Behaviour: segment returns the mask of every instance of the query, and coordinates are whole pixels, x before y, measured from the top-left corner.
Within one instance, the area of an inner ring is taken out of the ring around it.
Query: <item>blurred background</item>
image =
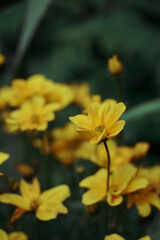
[[[27,78],[34,74],[40,73],[57,82],[72,83],[81,83],[86,82],[90,84],[92,93],[102,95],[103,99],[110,98],[117,98],[117,90],[115,81],[110,75],[107,69],[107,59],[116,53],[124,66],[124,71],[121,77],[122,92],[123,100],[127,106],[128,111],[137,105],[142,104],[147,108],[148,101],[151,103],[148,116],[139,114],[136,118],[126,123],[124,138],[124,143],[128,145],[134,144],[137,141],[147,141],[151,143],[151,148],[145,164],[152,165],[159,164],[160,160],[160,126],[160,111],[154,111],[155,106],[160,108],[160,1],[156,0],[65,0],[1,0],[0,7],[0,51],[6,56],[6,62],[0,69],[0,86],[9,84],[13,78]],[[70,224],[66,225],[67,219],[67,215],[62,222],[65,226],[60,238],[53,239],[92,239],[88,236],[84,236],[82,232],[85,226],[73,218],[70,219]],[[152,232],[153,240],[158,240],[160,223],[159,216],[155,215],[144,221],[149,221],[149,233]],[[14,136],[10,137],[5,137],[1,136],[1,144],[4,151],[11,151],[14,155],[19,149],[21,143],[17,137],[16,147],[11,150],[12,143]],[[66,120],[71,115],[70,110],[65,110],[62,114],[62,119]],[[70,236],[71,226],[74,220],[77,227]],[[52,222],[42,224],[45,229],[50,229]],[[130,223],[129,233],[134,232],[134,228]],[[21,158],[22,153],[17,153],[18,157]],[[144,231],[142,222],[142,228],[136,231]],[[59,236],[61,231],[56,229],[58,232]],[[62,125],[63,120],[59,120]],[[61,221],[61,216],[57,221]],[[94,226],[93,221],[90,226]]]

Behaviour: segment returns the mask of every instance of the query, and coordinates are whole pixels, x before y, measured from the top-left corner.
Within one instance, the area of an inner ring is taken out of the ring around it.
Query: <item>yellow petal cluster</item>
[[[118,234],[114,233],[114,234],[108,235],[103,239],[105,240],[125,240],[123,237]],[[150,236],[146,235],[148,236],[145,236],[137,240],[151,240]]]
[[[111,162],[110,170],[113,171],[116,169],[124,166],[130,162],[135,159],[139,159],[145,156],[148,151],[149,147],[149,143],[145,142],[141,142],[134,144],[136,145],[132,147],[124,146],[118,146],[116,142],[116,141],[112,140],[112,139],[108,141],[108,147],[110,152]],[[101,167],[107,167],[108,165],[108,161],[105,148],[103,144],[102,143],[97,145],[92,145],[87,142],[84,142],[75,153],[75,156],[78,158],[92,161],[92,162]],[[137,146],[139,146],[139,147],[138,151],[137,150]],[[143,147],[139,148],[141,146]]]
[[[48,122],[54,120],[55,116],[54,111],[58,110],[59,108],[59,104],[55,103],[45,104],[45,101],[43,97],[38,96],[33,98],[31,99],[33,100],[29,100],[23,103],[19,109],[11,112],[6,119],[7,128],[9,132],[14,132],[18,130],[23,131],[32,130],[43,131],[47,128],[48,124]]]
[[[24,180],[20,180],[20,189],[21,195],[14,194],[10,193],[5,193],[0,195],[0,202],[13,205],[17,207],[15,211],[12,216],[11,221],[14,221],[22,216],[25,212],[29,211],[34,212],[36,217],[42,221],[46,221],[57,218],[58,213],[59,214],[66,214],[68,213],[68,209],[64,206],[62,202],[67,198],[70,196],[70,190],[68,186],[66,185],[62,185],[52,188],[41,193],[40,186],[40,184],[37,178],[34,178],[32,183],[28,183]]]
[[[107,103],[100,104],[96,103],[94,103],[89,105],[88,109],[88,113],[87,115],[81,114],[69,118],[77,127],[77,132],[83,136],[88,138],[92,144],[96,144],[100,142],[104,139],[108,139],[113,138],[122,130],[125,124],[125,123],[124,119],[119,121],[119,119],[125,110],[126,108],[124,104],[125,103],[119,103],[114,105]]]
[[[0,229],[0,239],[3,240],[28,240],[28,236],[26,234],[22,232],[18,232],[17,230],[17,232],[13,232],[9,234],[7,234],[4,230]]]
[[[76,151],[81,145],[84,139],[74,130],[74,126],[72,123],[68,123],[65,127],[53,129],[52,134],[51,132],[52,137],[51,148],[51,153],[65,165],[70,165],[73,161],[75,157],[75,153]]]
[[[110,183],[109,188],[107,193],[107,173],[108,175],[107,169],[103,168],[99,170],[93,175],[86,178],[80,182],[79,186],[82,187],[90,189],[85,193],[83,194],[82,199],[82,203],[85,205],[89,205],[102,201],[106,200],[110,206],[116,206],[120,204],[123,200],[123,195],[124,195],[137,191],[137,190],[146,188],[148,186],[148,182],[145,178],[136,177],[137,169],[137,168],[130,164],[129,164],[124,167],[116,170],[110,175]]]
[[[117,75],[121,73],[122,73],[123,69],[123,65],[121,61],[119,60],[117,55],[113,55],[112,57],[108,59],[108,68],[109,72],[113,75]]]

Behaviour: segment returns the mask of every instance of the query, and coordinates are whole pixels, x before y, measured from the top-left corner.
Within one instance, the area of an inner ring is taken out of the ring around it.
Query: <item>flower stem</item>
[[[41,240],[40,230],[39,221],[36,217],[36,224],[37,236],[38,240]]]
[[[111,162],[109,150],[107,143],[107,141],[105,138],[103,141],[107,154],[108,159],[107,168],[108,172],[107,177],[107,194],[109,191],[109,184],[110,170],[110,162]]]

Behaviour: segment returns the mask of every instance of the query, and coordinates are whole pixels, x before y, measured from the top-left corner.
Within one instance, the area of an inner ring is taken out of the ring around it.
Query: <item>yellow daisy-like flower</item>
[[[1,152],[0,153],[0,165],[4,162],[9,158],[9,154]],[[0,176],[2,176],[4,174],[0,172]]]
[[[55,116],[54,111],[58,110],[59,108],[59,104],[53,103],[47,104],[45,103],[45,99],[43,97],[37,96],[38,97],[34,97],[30,102],[29,100],[23,103],[20,109],[15,111],[11,112],[7,118],[6,117],[7,129],[11,132],[13,132],[18,130],[23,131],[32,130],[43,131],[47,128],[48,124],[48,122],[54,120]]]
[[[70,190],[68,186],[66,185],[60,185],[45,191],[42,194],[40,188],[40,184],[37,178],[34,178],[32,184],[28,183],[24,180],[20,180],[20,191],[22,195],[13,194],[9,193],[5,193],[0,195],[0,202],[8,204],[11,204],[17,207],[15,211],[12,216],[11,221],[14,221],[22,216],[25,212],[29,211],[34,212],[37,218],[43,221],[46,221],[57,218],[57,215],[61,213],[62,214],[66,214],[68,213],[68,209],[64,206],[62,202],[67,198],[70,196]]]
[[[114,234],[108,235],[103,239],[105,240],[125,240],[123,237],[115,233]],[[138,240],[151,240],[150,236],[147,235],[147,236],[141,238]]]
[[[123,70],[123,65],[121,61],[119,60],[117,55],[113,55],[112,57],[108,59],[108,67],[109,71],[112,75],[116,75],[120,74]]]
[[[21,232],[13,232],[9,234],[7,234],[4,230],[0,229],[0,239],[3,240],[28,240],[28,237],[25,233]]]
[[[88,110],[88,115],[81,114],[68,118],[79,128],[75,129],[79,132],[78,133],[90,139],[90,143],[95,144],[99,143],[100,142],[104,139],[108,139],[113,138],[122,130],[125,124],[125,121],[123,120],[118,121],[121,115],[122,115],[126,108],[123,102],[120,103],[113,105],[111,105],[108,103],[99,104],[97,103],[90,104]]]
[[[82,187],[90,189],[85,193],[83,194],[82,199],[82,203],[85,205],[89,205],[102,201],[106,200],[110,206],[116,206],[120,204],[123,200],[123,195],[145,188],[148,184],[147,180],[143,178],[135,178],[134,180],[132,179],[136,176],[137,168],[130,164],[129,164],[124,167],[116,170],[113,173],[110,177],[109,191],[107,193],[107,169],[103,168],[101,169],[95,174],[86,178],[80,182],[79,186]]]

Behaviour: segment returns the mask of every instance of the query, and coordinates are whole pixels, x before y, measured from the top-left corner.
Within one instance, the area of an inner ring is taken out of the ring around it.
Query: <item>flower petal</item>
[[[123,120],[119,120],[121,121],[116,122],[111,128],[107,129],[107,134],[108,138],[112,138],[119,134],[120,130],[121,132],[125,124],[125,121]]]
[[[4,230],[0,229],[0,239],[3,240],[8,240],[8,236],[6,232]]]
[[[14,205],[15,206],[25,210],[30,210],[30,202],[27,200],[29,199],[27,199],[22,196],[15,194],[5,193],[7,194],[1,194],[0,197],[0,202]]]
[[[30,201],[39,199],[40,195],[40,184],[37,178],[34,178],[32,183],[31,184],[26,182],[26,181],[22,179],[20,182],[20,190],[23,196],[26,198]]]

